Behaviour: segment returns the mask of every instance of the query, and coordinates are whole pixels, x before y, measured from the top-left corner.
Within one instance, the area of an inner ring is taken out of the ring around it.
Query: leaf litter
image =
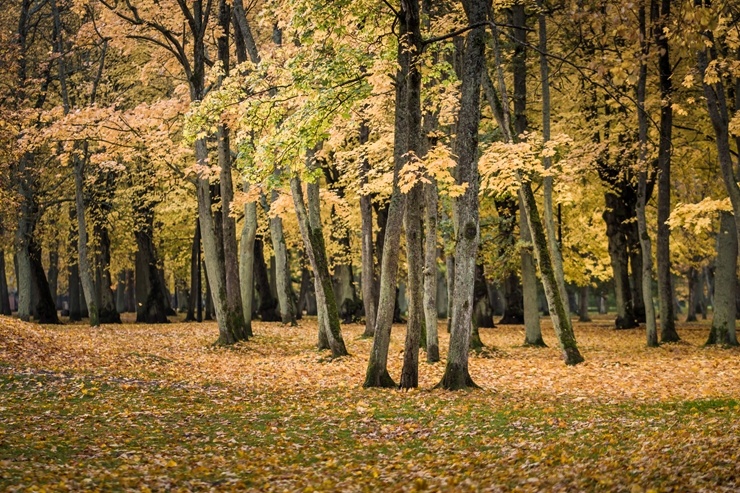
[[[165,325],[37,326],[0,316],[0,488],[9,491],[123,490],[128,491],[357,491],[737,491],[740,487],[738,401],[740,369],[739,350],[701,347],[708,332],[707,323],[678,325],[683,342],[654,349],[644,348],[643,331],[613,331],[602,320],[592,324],[576,324],[577,337],[587,362],[574,368],[562,365],[556,348],[524,348],[522,327],[504,326],[480,331],[483,340],[496,357],[470,357],[470,373],[483,390],[453,393],[430,389],[440,380],[445,363],[420,363],[420,390],[406,392],[360,388],[372,340],[360,338],[362,325],[343,326],[344,337],[351,356],[333,360],[315,349],[316,320],[308,318],[295,328],[255,322],[256,338],[229,348],[214,345],[215,324],[175,323]],[[402,363],[404,327],[394,327],[389,362],[390,375],[398,377]],[[556,343],[549,323],[543,320],[544,340]],[[439,325],[443,362],[449,336]]]

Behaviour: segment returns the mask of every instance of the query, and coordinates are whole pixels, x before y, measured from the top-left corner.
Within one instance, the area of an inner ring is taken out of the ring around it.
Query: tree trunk
[[[697,271],[694,267],[690,267],[687,276],[687,282],[689,290],[688,297],[688,302],[686,322],[697,322],[697,307],[699,307],[699,289],[700,285],[697,280],[699,280]]]
[[[282,219],[277,216],[269,219],[270,233],[275,261],[275,283],[281,320],[283,324],[296,325],[295,307],[294,307],[291,294],[290,268],[284,236]],[[271,199],[274,203],[278,196],[277,191],[273,191]],[[275,177],[280,176],[276,170]]]
[[[378,307],[373,342],[363,387],[395,387],[395,383],[387,372],[387,361],[391,330],[396,304],[396,281],[398,266],[398,251],[407,197],[401,193],[398,183],[399,172],[408,159],[406,155],[408,132],[408,116],[406,104],[408,93],[408,75],[412,56],[400,42],[397,51],[398,71],[396,76],[393,187],[384,231]],[[397,17],[400,39],[404,39],[409,34],[409,7],[404,0]],[[411,0],[412,7],[418,14],[418,0]]]
[[[78,236],[78,262],[79,274],[88,312],[90,326],[97,326],[100,324],[98,308],[95,302],[95,289],[91,263],[89,257],[85,214],[84,195],[84,161],[81,159],[76,159],[74,165],[75,184],[76,210]]]
[[[126,312],[126,273],[124,269],[118,273],[117,278],[116,289],[115,293],[116,297],[116,310],[120,313]]]
[[[201,276],[201,249],[200,226],[198,221],[196,220],[195,230],[191,248],[190,275],[190,294],[188,302],[188,308],[185,320],[186,322],[193,321],[201,321],[201,317],[196,318],[196,311],[201,311],[200,300],[202,295]]]
[[[101,323],[109,324],[116,323],[121,324],[121,319],[116,307],[116,303],[112,288],[113,283],[109,268],[110,264],[110,238],[106,226],[99,229],[99,244],[100,250],[96,267],[97,292],[101,296],[97,302],[99,309],[99,318]]]
[[[408,313],[403,365],[399,385],[401,389],[418,388],[418,366],[420,339],[424,321],[424,282],[423,278],[424,262],[424,253],[422,219],[424,200],[424,185],[417,181],[407,193],[405,216],[407,267],[407,285]],[[406,103],[407,121],[406,152],[420,158],[422,154],[421,69],[414,54],[408,70],[407,97]],[[415,53],[422,53],[421,19],[418,0],[411,0],[406,13],[408,35],[408,47]],[[435,314],[431,322],[437,322]]]
[[[136,305],[136,322],[149,324],[168,323],[164,290],[160,283],[156,254],[151,236],[152,230],[152,223],[139,224],[139,229],[134,232],[137,245],[135,260],[135,283]]]
[[[455,232],[455,272],[452,319],[449,350],[445,372],[439,384],[443,389],[454,390],[475,386],[468,369],[468,352],[472,327],[472,315],[475,272],[479,238],[478,188],[478,134],[480,118],[480,89],[481,77],[485,64],[485,28],[477,27],[467,33],[462,77],[461,94],[455,150],[458,156],[457,173],[457,184],[467,183],[467,187],[462,195],[456,198],[453,205]],[[478,24],[485,20],[487,15],[487,3],[482,0],[462,0],[469,24]]]
[[[672,101],[672,68],[670,62],[668,37],[663,28],[669,23],[671,0],[651,0],[651,16],[655,26],[653,31],[658,52],[658,62],[661,104],[660,133],[658,156],[658,186],[656,255],[657,263],[658,290],[660,310],[660,342],[674,342],[680,339],[676,331],[673,304],[673,297],[669,243],[670,237],[670,229],[667,223],[670,215],[670,198],[671,188],[670,177],[671,165],[673,116]]]
[[[527,221],[523,205],[520,200],[520,222],[521,240],[526,243],[521,249],[522,289],[524,312],[525,338],[524,344],[528,346],[545,346],[542,336],[539,315],[539,299],[538,295],[536,269],[532,253],[532,239],[530,230]]]
[[[378,298],[377,285],[377,277],[375,265],[373,242],[372,200],[369,194],[361,194],[360,199],[360,210],[362,225],[362,291],[365,316],[365,329],[362,337],[373,337],[376,319]],[[368,159],[362,158],[361,163],[360,188],[368,183],[367,175],[370,169]],[[363,145],[367,143],[369,136],[369,127],[363,122],[360,127],[359,144]]]
[[[607,227],[608,248],[612,266],[616,297],[617,315],[615,323],[616,329],[630,329],[638,326],[632,307],[628,270],[628,258],[625,238],[622,229],[622,218],[623,204],[619,197],[611,192],[607,192],[605,196],[606,206],[603,216]]]
[[[48,283],[41,259],[42,252],[40,247],[33,236],[30,236],[28,245],[31,270],[31,278],[34,290],[37,294],[34,308],[36,320],[42,324],[60,324],[56,309],[56,303],[52,298]]]
[[[730,213],[722,211],[720,215],[720,230],[717,235],[717,271],[715,279],[715,299],[714,312],[710,334],[706,344],[710,345],[714,344],[736,346],[738,345],[736,334],[736,315],[735,295],[737,287],[736,273],[738,258],[738,241],[735,221]]]
[[[5,252],[0,248],[0,314],[9,316],[12,315],[9,297],[9,292],[5,264]]]
[[[590,322],[592,321],[588,313],[589,299],[589,285],[585,285],[580,287],[579,312],[579,322]]]
[[[224,258],[226,301],[224,309],[228,324],[238,340],[247,340],[250,334],[251,326],[248,330],[245,320],[239,275],[239,253],[237,247],[235,219],[230,214],[230,208],[234,193],[233,188],[229,131],[228,127],[224,123],[217,126],[218,160],[220,171],[219,177],[221,204],[222,235]],[[229,76],[230,57],[229,49],[231,10],[231,2],[220,0],[219,4],[218,18],[221,29],[217,42],[218,57],[221,62],[224,76]]]
[[[551,257],[556,278],[562,297],[566,297],[562,254],[561,247],[556,232],[553,208],[553,178],[550,174],[543,178],[544,197],[543,218]],[[551,109],[549,75],[549,67],[547,57],[547,36],[546,13],[542,7],[542,0],[538,0],[537,5],[541,10],[538,16],[538,36],[542,99],[543,142],[548,142],[551,137]],[[548,156],[543,158],[544,169],[550,169],[552,159]],[[524,30],[521,36],[525,36],[526,32]]]
[[[47,272],[47,276],[51,297],[57,310],[61,309],[59,301],[58,290],[59,266],[59,254],[58,249],[59,247],[58,240],[52,240],[51,248],[49,252],[49,264]]]
[[[254,272],[255,259],[254,257],[256,233],[257,225],[256,202],[250,202],[245,205],[245,211],[244,222],[241,234],[240,253],[239,265],[240,273],[242,305],[245,328],[246,335],[250,337],[253,336],[252,321],[255,279]],[[245,182],[244,187],[245,193],[248,189],[248,184]]]
[[[269,280],[269,276],[264,257],[262,238],[256,238],[254,244],[254,267],[257,293],[259,298],[259,305],[258,310],[261,320],[267,322],[273,322],[281,320],[278,308],[278,302],[273,295]]]
[[[439,361],[438,320],[439,316],[437,299],[438,295],[438,273],[437,260],[438,256],[437,239],[437,220],[438,192],[435,180],[431,176],[430,183],[424,185],[424,211],[425,227],[424,250],[423,291],[424,314],[426,333],[426,347],[427,361],[431,363]]]
[[[484,274],[484,266],[481,264],[476,265],[474,292],[474,300],[473,321],[474,327],[481,328],[491,328],[495,327],[493,320],[493,311],[488,294],[487,283]],[[483,347],[483,343],[479,339],[476,341],[471,341],[471,348],[479,349]]]
[[[648,116],[645,109],[647,74],[647,66],[644,61],[640,66],[637,94],[639,137],[639,163],[637,200],[636,209],[640,246],[642,254],[642,287],[643,303],[645,311],[646,333],[646,343],[648,347],[658,347],[658,340],[655,313],[652,297],[652,255],[651,242],[647,227],[646,215],[645,211],[647,202],[647,174]],[[647,56],[648,48],[646,33],[646,18],[644,6],[640,5],[639,14],[640,31],[643,42],[642,53]],[[661,318],[661,326],[668,327],[664,323]]]
[[[308,257],[314,272],[315,288],[319,318],[319,330],[326,338],[333,358],[348,355],[342,336],[338,312],[334,295],[331,276],[329,270],[320,216],[319,188],[317,183],[309,183],[307,192],[308,211],[304,200],[302,186],[299,178],[295,175],[291,180],[291,190],[301,232]],[[307,158],[309,170],[313,168],[314,153],[309,152]]]
[[[81,299],[80,288],[80,282],[78,266],[75,259],[75,263],[70,263],[68,266],[68,294],[69,318],[70,322],[82,320],[82,316],[80,304]]]

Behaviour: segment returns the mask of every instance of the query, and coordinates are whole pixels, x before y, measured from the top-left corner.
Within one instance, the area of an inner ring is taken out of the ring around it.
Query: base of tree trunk
[[[471,333],[469,348],[472,350],[480,350],[486,347],[482,341],[480,337],[478,327],[473,326]]]
[[[386,369],[381,369],[377,366],[369,367],[366,374],[366,378],[363,384],[363,388],[397,388],[396,384],[390,376]]]
[[[447,390],[463,390],[471,388],[480,388],[472,379],[467,369],[460,365],[448,363],[446,369],[441,381],[434,388],[441,388]]]
[[[427,362],[430,363],[434,363],[440,361],[439,348],[437,345],[432,345],[428,347],[427,348]]]
[[[729,336],[731,335],[725,329],[720,336],[720,331],[717,327],[713,325],[710,331],[710,333],[707,341],[704,346],[709,346],[714,345],[726,347],[735,347],[739,345],[737,341],[732,341]]]
[[[523,314],[505,314],[498,323],[500,325],[524,325],[524,318]]]
[[[101,324],[122,324],[121,320],[120,315],[115,308],[109,309],[101,307],[99,314],[99,320]]]
[[[588,323],[592,322],[592,320],[589,316],[585,316],[581,315],[580,317],[579,315],[579,322]]]
[[[660,338],[660,342],[663,343],[677,342],[681,340],[674,327],[673,329],[665,331],[661,331]]]
[[[399,386],[400,389],[406,389],[406,390],[418,387],[418,371],[415,372],[410,370],[402,371]]]
[[[574,366],[584,361],[583,357],[580,353],[577,348],[567,348],[563,350],[563,358],[567,366]]]
[[[541,336],[539,338],[534,341],[530,341],[525,338],[524,344],[522,344],[526,347],[533,347],[544,348],[548,347]]]
[[[618,316],[615,320],[615,330],[624,330],[631,329],[639,327],[639,323],[635,319],[631,317],[624,317]]]

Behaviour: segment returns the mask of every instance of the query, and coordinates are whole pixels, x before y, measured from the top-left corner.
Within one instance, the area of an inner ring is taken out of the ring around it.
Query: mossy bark
[[[716,236],[717,252],[715,282],[714,312],[710,334],[706,344],[710,345],[715,344],[733,346],[738,345],[736,333],[736,307],[735,298],[737,286],[736,271],[737,267],[738,245],[735,223],[731,213],[721,211],[720,216],[720,229]]]

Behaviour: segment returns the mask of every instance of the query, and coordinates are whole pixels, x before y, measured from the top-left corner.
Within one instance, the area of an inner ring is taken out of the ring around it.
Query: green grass
[[[255,393],[218,386],[169,386],[96,380],[85,375],[13,374],[6,368],[0,376],[0,486],[9,490],[34,486],[50,490],[123,490],[144,487],[154,490],[252,489],[257,490],[357,490],[398,489],[474,490],[487,484],[520,491],[566,487],[580,489],[629,490],[633,485],[658,490],[718,489],[738,486],[729,454],[740,445],[736,424],[738,401],[718,399],[631,406],[559,401],[518,403],[505,396],[492,397],[481,391],[464,394],[429,392],[364,391],[360,389]],[[692,440],[689,451],[683,439]]]

